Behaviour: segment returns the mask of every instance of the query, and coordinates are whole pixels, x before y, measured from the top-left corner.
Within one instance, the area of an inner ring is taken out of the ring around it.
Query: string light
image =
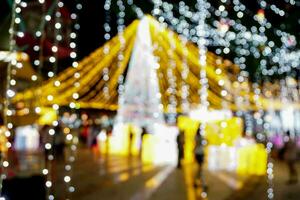
[[[204,0],[197,0],[196,9],[197,9],[198,17],[198,24],[196,28],[199,39],[197,43],[199,53],[200,75],[199,81],[200,85],[199,93],[201,106],[205,112],[207,111],[209,106],[208,97],[208,81],[206,73],[207,57],[207,49],[206,44],[207,46],[206,33],[205,28],[206,18],[208,14],[208,9],[207,11],[208,3]],[[205,136],[205,123],[201,123],[200,132],[201,135]],[[203,190],[201,194],[202,197],[205,198],[207,197],[207,192],[204,187],[205,183],[202,183],[203,187]],[[203,145],[206,145],[206,141],[203,141]]]
[[[123,2],[123,0],[118,0],[117,2],[118,10],[119,8],[117,23],[118,38],[121,45],[118,55],[118,66],[120,66],[124,58],[124,49],[126,41],[125,42],[124,33],[125,24],[124,26],[125,20],[124,21],[125,15],[125,6]],[[121,97],[122,98],[124,90],[124,76],[122,73],[118,78],[118,85],[119,83],[118,90],[119,98]],[[121,99],[119,100],[123,101],[123,99]]]
[[[64,166],[65,172],[64,181],[66,185],[66,191],[67,193],[66,198],[69,199],[71,198],[71,193],[75,192],[75,187],[72,183],[73,163],[74,163],[76,158],[77,144],[77,139],[73,134],[72,128],[70,124],[65,124],[68,126],[64,128],[65,140],[69,145],[67,157],[65,163],[65,168]],[[73,29],[70,33],[70,45],[69,45],[71,49],[70,57],[72,61],[72,67],[76,69],[78,67],[77,56],[77,34],[80,28],[80,26],[78,18],[78,14],[82,8],[82,4],[77,1],[76,6],[75,12],[70,13],[70,18],[72,19],[73,23]],[[80,98],[80,94],[78,92],[74,92],[72,95],[73,101],[69,105],[70,108],[73,113],[75,108],[76,110],[76,104],[73,102],[75,102]],[[77,71],[74,76],[75,79],[74,84],[74,88],[79,88],[76,86],[80,85],[79,80],[81,76],[80,71]]]
[[[53,39],[54,37],[54,42],[51,48],[53,54],[54,55],[49,57],[49,62],[53,64],[53,70],[48,72],[48,77],[53,77],[58,71],[58,50],[59,42],[62,38],[61,33],[61,22],[60,24],[61,15],[60,8],[63,7],[63,3],[59,0],[57,0],[56,5],[55,3],[54,20],[54,32]],[[54,149],[52,145],[48,143],[48,145],[46,142],[45,147],[45,151],[50,153],[47,156],[46,161],[46,165],[44,169],[42,171],[45,175],[46,177],[46,181],[45,186],[46,184],[47,199],[51,200],[54,199],[53,179],[53,171]],[[53,121],[52,124],[54,128],[49,130],[48,135],[50,139],[50,141],[54,141],[54,136],[56,132],[56,127],[59,127],[59,122],[57,121]],[[54,96],[52,95],[48,95],[47,98],[51,106],[54,110],[55,111],[57,116],[59,115],[59,107],[58,105],[54,103]],[[59,82],[55,82],[56,87],[60,86]],[[39,31],[39,37],[43,34]],[[61,36],[61,38],[59,37],[57,36]]]
[[[111,39],[111,33],[110,35],[111,30],[110,21],[110,14],[111,4],[111,0],[106,0],[104,4],[105,16],[105,22],[103,26],[104,30],[104,37],[105,41],[107,41]],[[105,82],[103,88],[104,97],[108,100],[110,96],[109,91],[108,82],[110,78],[109,75],[109,68],[107,67],[103,69],[103,79]],[[108,55],[110,52],[110,47],[111,46],[107,45],[103,48],[103,51],[104,55]]]
[[[16,50],[16,44],[15,37],[16,31],[15,27],[16,23],[16,11],[17,7],[20,3],[20,1],[13,1],[12,6],[11,22],[9,30],[10,41],[9,46],[9,51],[10,55],[15,55],[13,56],[9,56],[13,59],[12,60],[8,60],[9,62],[7,66],[6,73],[6,81],[4,91],[6,91],[5,96],[4,94],[3,110],[3,114],[4,128],[5,126],[4,132],[7,142],[6,144],[7,152],[11,146],[10,142],[9,141],[9,137],[11,136],[11,132],[10,130],[14,127],[13,126],[8,117],[12,115],[12,111],[10,109],[10,99],[11,97],[8,92],[11,86],[11,82],[13,79],[15,83],[15,81],[12,77],[12,68],[15,62],[16,63],[17,63],[17,59],[16,61],[17,56],[15,56]],[[2,194],[3,184],[3,180],[6,179],[7,175],[7,168],[9,165],[8,156],[6,152],[5,151],[1,151],[1,155],[0,166],[1,170],[0,179],[0,194]]]

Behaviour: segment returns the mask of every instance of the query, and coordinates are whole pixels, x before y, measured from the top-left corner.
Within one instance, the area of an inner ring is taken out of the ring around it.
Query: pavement
[[[54,178],[53,188],[56,199],[60,200],[64,199],[81,200],[263,200],[267,199],[267,191],[268,187],[266,177],[260,176],[240,177],[233,173],[218,171],[220,172],[212,172],[204,170],[204,179],[208,187],[207,191],[203,191],[201,187],[195,189],[193,179],[196,165],[184,165],[180,170],[171,165],[155,165],[142,163],[138,157],[112,156],[95,154],[91,149],[80,149],[77,153],[76,161],[72,165],[72,173],[66,172],[63,161],[57,163],[53,172]],[[287,166],[283,162],[276,161],[274,167],[274,183],[275,199],[282,200],[300,200],[300,184],[288,185],[286,183],[288,176]],[[63,180],[66,175],[70,175],[71,181],[67,183]],[[75,192],[69,192],[70,187],[75,187]],[[300,163],[297,164],[298,172],[300,174]],[[35,171],[39,168],[36,166]]]

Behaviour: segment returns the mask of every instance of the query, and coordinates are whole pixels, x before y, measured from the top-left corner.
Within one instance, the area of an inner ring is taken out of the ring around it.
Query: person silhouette
[[[184,158],[184,150],[185,138],[184,131],[181,130],[180,129],[176,139],[178,151],[178,157],[177,164],[177,168],[181,168],[182,165],[181,162]]]
[[[290,131],[288,131],[286,132],[287,140],[284,145],[284,150],[285,148],[284,154],[284,158],[287,164],[289,172],[289,179],[287,183],[288,184],[296,184],[298,181],[298,176],[296,167],[297,155],[297,146],[295,141],[290,135]]]

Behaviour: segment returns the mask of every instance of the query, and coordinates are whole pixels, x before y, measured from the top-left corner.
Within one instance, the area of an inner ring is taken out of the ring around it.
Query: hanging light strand
[[[1,151],[1,158],[0,163],[1,167],[0,182],[0,195],[2,194],[3,184],[3,180],[7,178],[7,170],[6,170],[9,165],[8,157],[7,152],[11,146],[9,140],[10,134],[11,136],[12,122],[11,124],[9,118],[12,114],[12,112],[9,107],[10,105],[10,101],[11,95],[9,95],[10,87],[16,83],[12,84],[11,84],[14,79],[10,78],[13,77],[11,73],[13,65],[17,63],[15,54],[16,52],[16,45],[15,36],[16,32],[15,27],[16,24],[20,23],[20,18],[16,18],[16,14],[19,7],[17,7],[20,3],[20,1],[13,1],[12,5],[11,16],[11,22],[9,30],[9,56],[10,58],[6,70],[6,79],[4,91],[5,91],[4,98],[3,107],[3,111],[4,133],[7,141],[5,145],[6,145],[6,151]]]
[[[105,16],[105,22],[103,26],[104,30],[104,40],[107,41],[111,39],[111,28],[110,24],[111,6],[111,0],[106,0],[104,4]],[[109,99],[110,94],[109,93],[109,89],[108,82],[110,78],[109,75],[109,66],[108,66],[103,69],[103,80],[105,81],[103,89],[104,97],[107,99]],[[103,50],[104,55],[108,55],[110,52],[110,46],[106,44]]]

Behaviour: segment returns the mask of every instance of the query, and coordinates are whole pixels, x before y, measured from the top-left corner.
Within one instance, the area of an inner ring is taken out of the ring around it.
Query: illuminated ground
[[[155,166],[147,164],[141,164],[138,158],[132,158],[111,156],[109,157],[93,156],[91,150],[81,150],[76,161],[73,176],[73,182],[77,189],[72,195],[72,199],[77,200],[95,200],[99,199],[116,200],[142,200],[146,199],[153,200],[193,200],[200,199],[201,189],[195,190],[193,186],[193,165],[186,165],[181,171],[171,166]],[[214,174],[205,171],[205,177],[209,187],[208,194],[209,199],[216,200],[230,199],[234,191],[242,187],[244,179],[238,179],[233,175],[228,173],[222,172]],[[59,193],[62,194],[62,188],[66,188],[61,184],[58,185]]]
[[[63,161],[58,162],[58,167],[55,171],[56,177],[56,183],[54,187],[56,191],[55,199],[90,200],[173,200],[200,200],[201,189],[196,190],[193,186],[193,165],[186,165],[180,170],[168,165],[156,166],[149,164],[142,164],[137,157],[130,158],[123,156],[102,156],[93,154],[92,150],[80,148],[74,167],[72,178],[72,183],[76,188],[75,192],[70,196],[65,196],[67,187],[63,181],[64,174]],[[205,177],[208,187],[208,200],[266,200],[266,196],[267,186],[265,177],[245,177],[241,178],[227,172],[222,172],[214,173],[205,171]],[[300,192],[300,182],[296,185],[287,185],[286,182],[288,177],[287,168],[283,162],[275,162],[275,177],[274,181],[275,189],[275,199],[282,200],[299,200]],[[35,171],[41,171],[33,168],[39,164],[34,161],[35,164],[28,169]],[[43,159],[41,154],[39,159],[34,159],[37,161]],[[300,172],[300,162],[298,165],[298,172]]]

